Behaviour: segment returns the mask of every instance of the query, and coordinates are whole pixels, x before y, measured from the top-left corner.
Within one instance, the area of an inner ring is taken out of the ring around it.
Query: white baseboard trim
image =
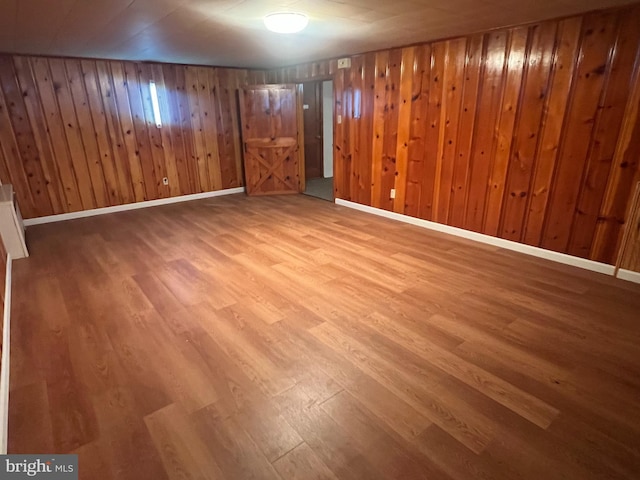
[[[628,281],[640,284],[640,272],[637,272],[624,269],[619,269],[618,271],[617,278]]]
[[[1,369],[0,372],[0,454],[6,454],[8,445],[8,419],[9,413],[8,408],[10,380],[9,382],[10,366],[10,324],[11,302],[12,261],[10,254],[7,254],[7,259],[5,281],[5,289],[4,296],[5,300],[4,307],[2,339]]]
[[[179,196],[139,202],[114,206],[86,210],[75,212],[25,219],[24,222],[25,227],[47,223],[63,221],[80,218],[113,213],[176,203],[234,194],[245,192],[245,187],[234,188]]]
[[[350,208],[432,230],[464,238],[545,259],[613,276],[615,270],[614,266],[540,248],[471,231],[409,216],[336,198],[334,203]]]

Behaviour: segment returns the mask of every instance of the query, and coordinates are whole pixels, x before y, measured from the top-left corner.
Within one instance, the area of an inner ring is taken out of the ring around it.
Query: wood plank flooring
[[[252,198],[239,195],[32,227],[27,232],[32,257],[15,262],[9,435],[10,453],[79,453],[81,479],[368,479],[632,479],[640,473],[640,287],[613,278],[434,233],[303,196]]]

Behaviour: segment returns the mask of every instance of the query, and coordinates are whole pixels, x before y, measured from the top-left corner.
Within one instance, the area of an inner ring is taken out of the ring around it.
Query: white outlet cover
[[[347,58],[349,57],[345,58],[342,58],[338,60],[338,67],[339,69],[350,68],[351,66],[351,58]]]

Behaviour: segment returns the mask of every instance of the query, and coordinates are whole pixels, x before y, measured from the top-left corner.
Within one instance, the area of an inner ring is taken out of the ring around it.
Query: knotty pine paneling
[[[334,154],[336,197],[540,247],[608,263],[614,263],[635,180],[639,179],[640,138],[639,93],[640,59],[640,5],[561,19],[353,57],[349,69],[337,69],[337,59],[268,71],[265,78],[276,83],[329,78],[335,79],[335,113],[342,116],[342,124],[335,125]],[[396,199],[390,199],[390,188],[396,188]]]
[[[629,211],[629,218],[625,230],[618,262],[619,267],[636,272],[640,272],[640,182],[635,186],[635,193]]]
[[[243,186],[236,89],[250,81],[260,80],[261,72],[250,74],[245,70],[161,64],[0,55],[0,181],[13,184],[24,216],[28,218]],[[157,84],[163,127],[157,128],[154,121],[149,88],[150,80]],[[168,177],[169,185],[163,185],[162,177]]]

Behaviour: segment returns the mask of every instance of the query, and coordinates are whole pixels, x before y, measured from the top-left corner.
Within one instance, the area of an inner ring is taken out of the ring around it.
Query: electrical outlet
[[[351,66],[351,58],[345,57],[347,58],[342,58],[337,60],[338,69],[343,69],[352,67]]]
[[[342,115],[337,115],[337,124],[342,124]]]
[[[390,197],[391,199],[395,199],[396,195],[396,190],[395,188],[390,190]]]
[[[169,185],[169,179],[167,177],[163,177],[162,182],[163,180],[163,185]]]

